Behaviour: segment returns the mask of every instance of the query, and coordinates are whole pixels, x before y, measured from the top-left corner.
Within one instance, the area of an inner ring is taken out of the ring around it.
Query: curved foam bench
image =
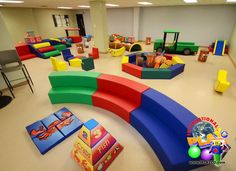
[[[171,55],[165,54],[166,59],[171,60],[173,60],[172,61],[174,65],[168,68],[149,68],[141,67],[136,65],[136,53],[125,56],[124,56],[122,60],[122,71],[123,71],[139,78],[144,79],[171,79],[178,75],[184,71],[185,65],[183,61],[179,58],[175,56],[173,58]],[[146,53],[142,53],[142,55],[145,59],[146,57]],[[146,65],[144,60],[144,66]]]
[[[187,163],[191,160],[187,152],[189,147],[186,136],[187,132],[187,128],[191,122],[197,118],[194,114],[173,100],[157,91],[137,82],[124,78],[116,76],[94,72],[81,72],[77,71],[68,72],[54,72],[49,75],[49,78],[52,88],[49,92],[49,96],[52,103],[82,103],[97,106],[113,112],[132,125],[146,140],[150,145],[161,162],[165,170],[178,171],[183,171],[202,166],[196,165],[190,165]]]

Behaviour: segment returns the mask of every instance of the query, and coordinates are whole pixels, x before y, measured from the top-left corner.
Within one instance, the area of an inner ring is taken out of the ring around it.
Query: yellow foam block
[[[162,64],[161,65],[159,68],[169,68],[170,66],[164,63]]]
[[[34,44],[33,47],[37,49],[50,46],[52,45],[48,42],[45,42],[43,43]]]
[[[122,64],[127,63],[129,63],[129,57],[127,56],[123,56],[122,59],[122,63],[121,61]]]
[[[75,67],[81,67],[82,61],[81,59],[75,58],[70,60],[69,59],[70,66]]]
[[[51,62],[53,66],[53,69],[56,71],[63,71],[67,69],[67,67],[66,62],[62,61],[58,61],[55,57],[50,57]]]
[[[227,76],[228,72],[225,70],[219,70],[218,73],[217,79],[215,83],[215,91],[223,93],[223,92],[227,90],[230,85],[230,82],[227,81]]]
[[[173,65],[178,64],[185,64],[183,60],[177,56],[173,56],[172,59],[172,63]]]
[[[61,42],[61,40],[56,38],[50,38],[50,40],[52,40],[56,41]]]

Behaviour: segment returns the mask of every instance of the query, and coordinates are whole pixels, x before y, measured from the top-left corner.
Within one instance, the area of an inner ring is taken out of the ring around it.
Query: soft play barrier
[[[146,64],[146,62],[143,63],[143,67],[139,66],[136,65],[136,53],[134,53],[123,57],[122,62],[122,71],[123,71],[132,75],[139,78],[144,79],[171,79],[183,72],[184,72],[185,65],[183,61],[178,57],[173,57],[170,55],[166,54],[163,56],[167,58],[165,59],[171,60],[174,65],[168,68],[148,68],[144,67]],[[142,53],[142,55],[145,59],[146,58],[145,55],[147,53]]]
[[[60,103],[79,103],[93,105],[113,112],[132,125],[146,140],[150,145],[161,162],[165,170],[178,171],[183,171],[192,169],[198,167],[202,167],[199,165],[189,165],[189,161],[193,160],[188,155],[188,150],[189,146],[186,137],[188,127],[191,122],[197,118],[194,114],[173,100],[159,92],[147,86],[128,79],[116,76],[94,72],[66,71],[68,72],[54,72],[49,75],[49,78],[52,88],[49,92],[49,98],[53,104]]]

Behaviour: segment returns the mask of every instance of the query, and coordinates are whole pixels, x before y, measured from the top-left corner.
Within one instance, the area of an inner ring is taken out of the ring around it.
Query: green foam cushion
[[[60,51],[67,49],[66,45],[62,44],[58,45],[55,45],[54,48]]]
[[[156,69],[152,68],[143,68],[142,74],[142,78],[145,79],[170,79],[171,77],[171,70],[164,68],[160,68]]]
[[[55,51],[52,51],[44,53],[43,54],[44,57],[48,58],[52,56],[56,56],[61,54],[60,53],[58,50],[53,50]]]
[[[52,87],[90,87],[96,89],[97,89],[97,80],[96,78],[102,73],[96,72],[92,72],[74,71],[63,71],[59,72],[53,72],[49,75],[49,79]]]
[[[92,105],[92,97],[93,93],[97,90],[91,88],[79,87],[59,87],[55,88],[52,88],[49,92],[48,94],[52,104],[65,103],[76,103],[87,104]]]

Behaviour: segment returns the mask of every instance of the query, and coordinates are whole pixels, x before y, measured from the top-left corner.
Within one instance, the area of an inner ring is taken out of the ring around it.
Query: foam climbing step
[[[43,53],[55,50],[56,49],[52,46],[47,46],[49,47],[44,47],[37,50],[42,53]]]
[[[171,70],[170,69],[162,68],[154,69],[156,68],[143,68],[142,75],[142,79],[168,79],[172,78]]]
[[[54,48],[59,51],[61,52],[63,50],[67,49],[66,45],[62,44],[58,44],[60,45],[54,45]]]
[[[52,51],[43,53],[43,58],[47,58],[60,55],[60,52],[57,50]]]
[[[89,88],[83,87],[57,87],[52,89],[51,89],[48,94],[51,102],[52,104],[65,103],[78,103],[92,105],[92,96],[96,90],[96,89]]]
[[[53,72],[49,75],[49,79],[52,86],[52,88],[59,87],[90,87],[96,89],[97,89],[97,80],[96,78],[102,73],[96,72],[89,72],[75,71],[71,71],[69,72],[66,71],[62,72]]]
[[[48,42],[43,42],[45,43],[41,43],[33,44],[33,46],[36,50],[37,49],[50,46],[52,45]]]

